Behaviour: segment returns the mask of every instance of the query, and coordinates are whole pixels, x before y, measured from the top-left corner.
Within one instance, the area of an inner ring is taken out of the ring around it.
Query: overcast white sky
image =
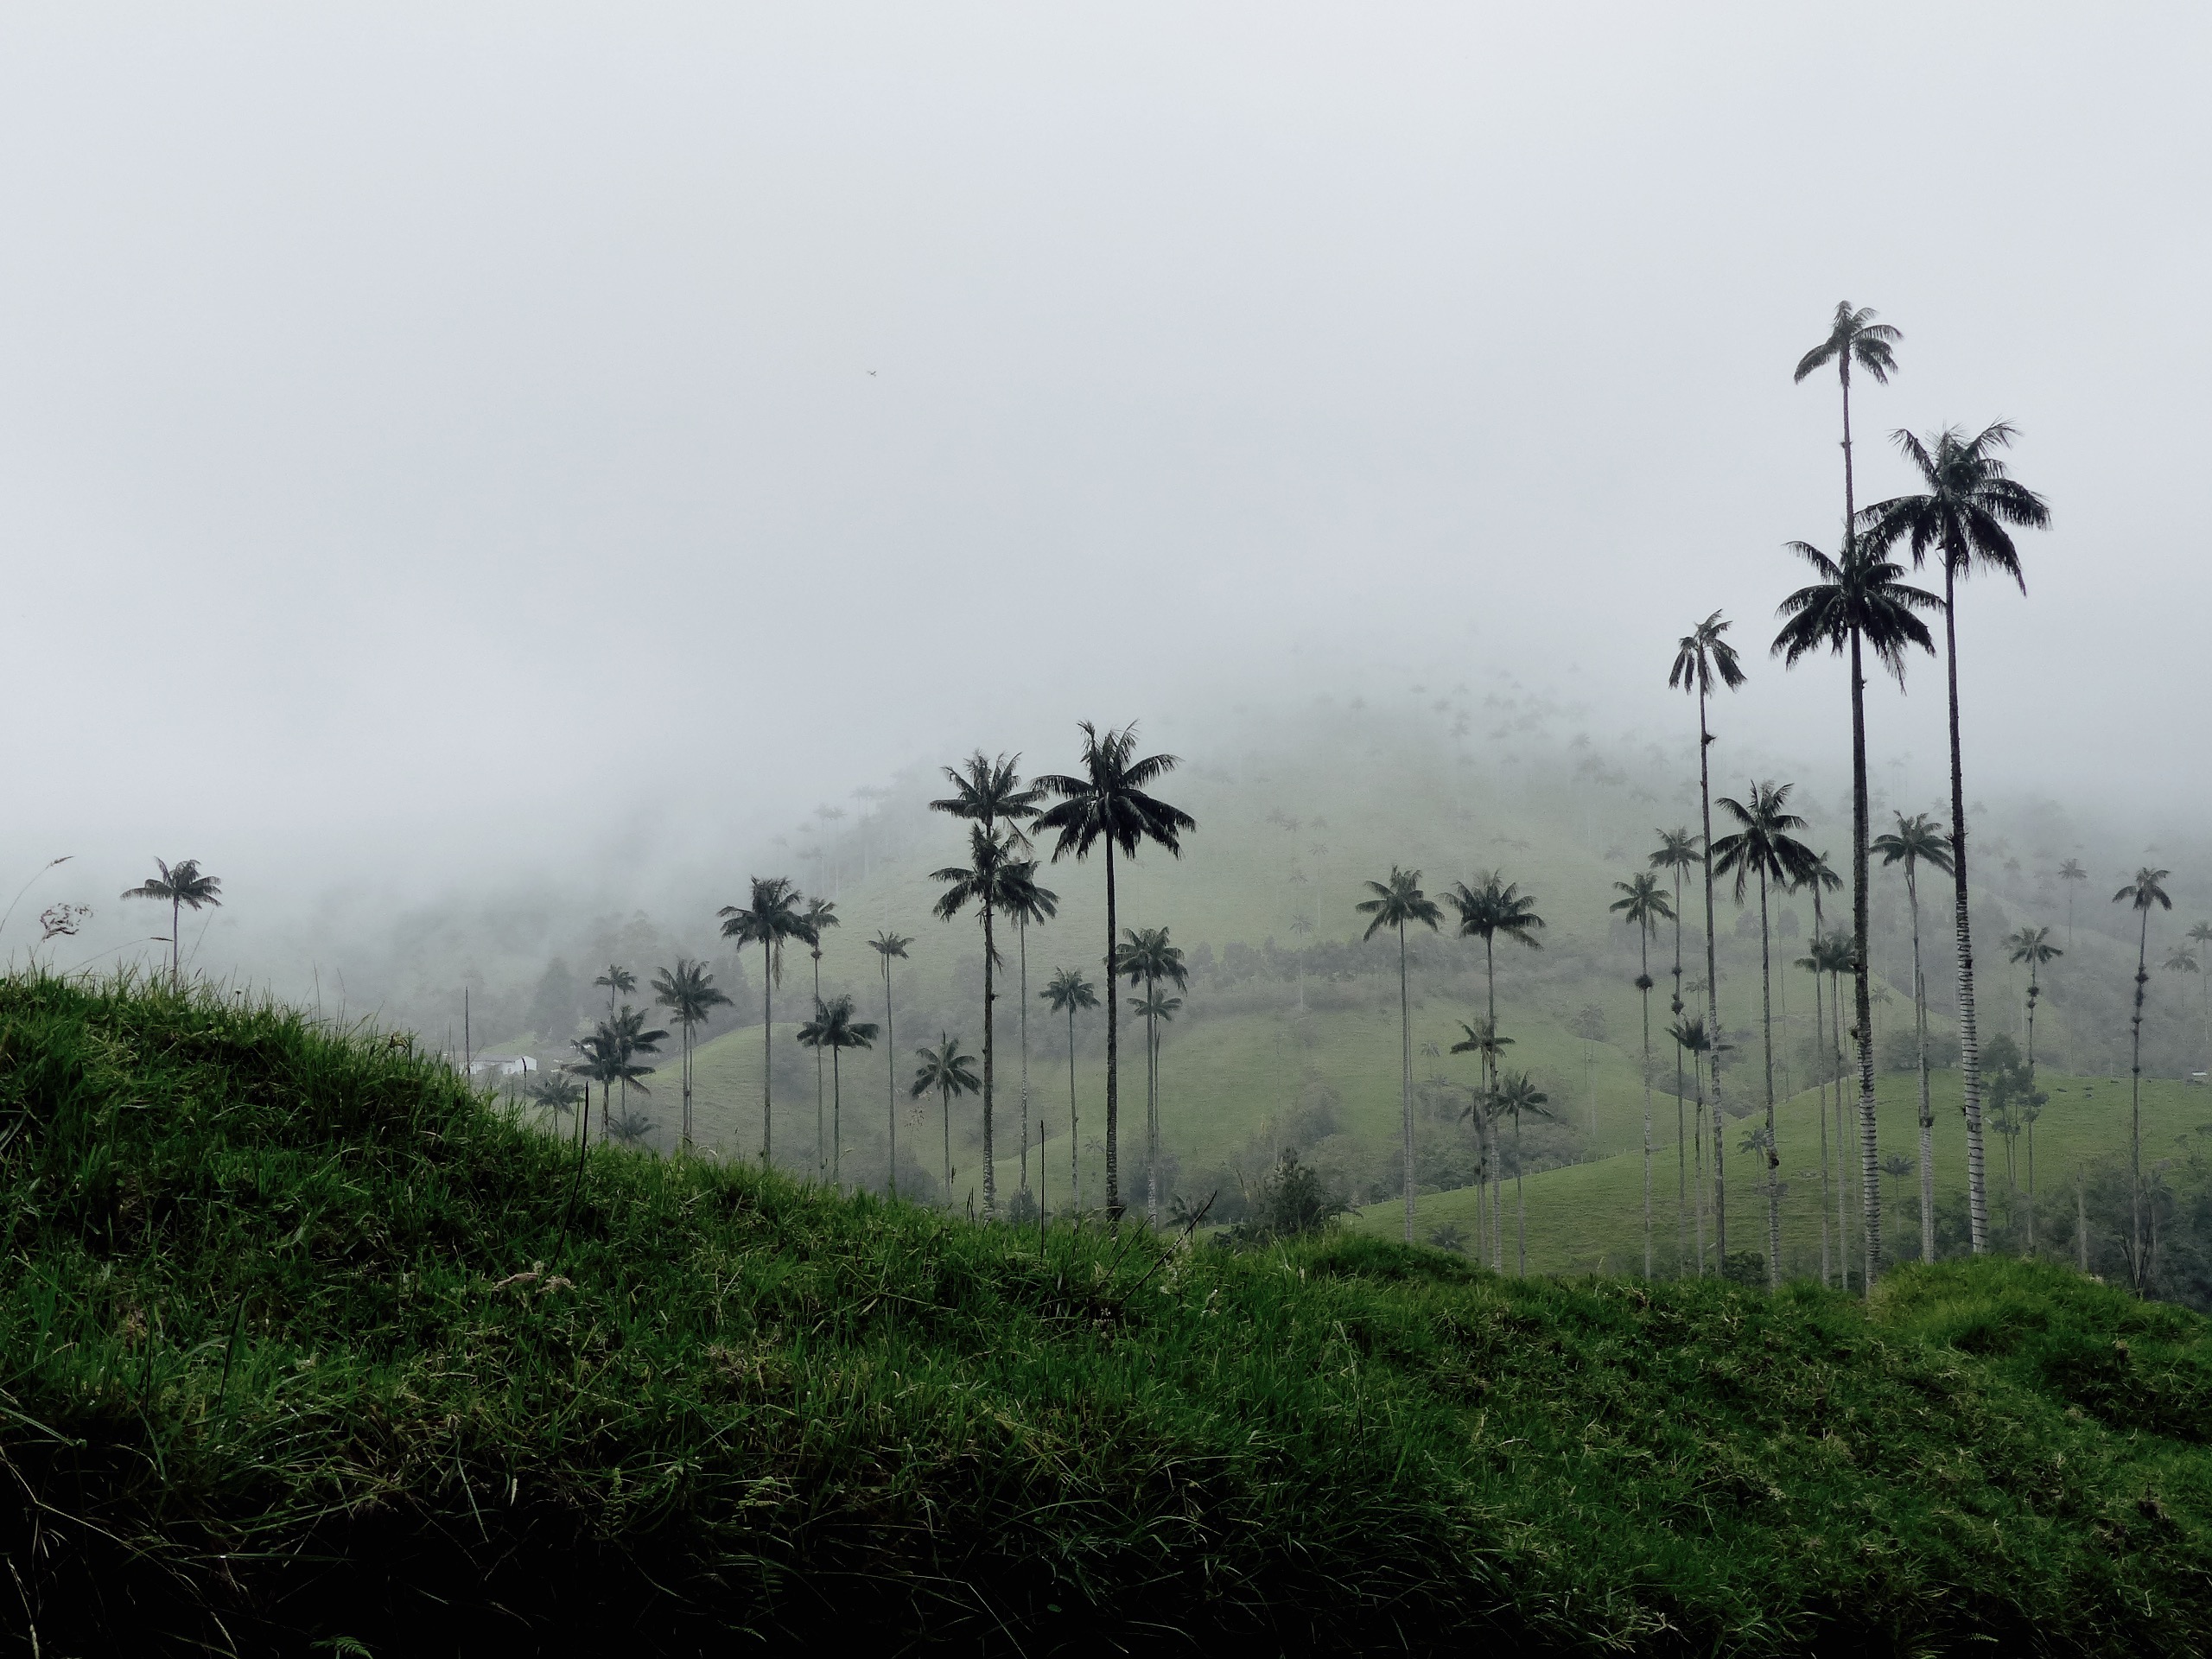
[[[1982,584],[1961,613],[1979,775],[2084,797],[2123,783],[2173,805],[2202,771],[2212,573],[2195,503],[2207,451],[2209,13],[2185,7],[421,6],[353,7],[13,5],[0,14],[0,468],[11,857],[111,849],[264,866],[300,881],[375,857],[425,880],[732,836],[941,751],[1060,741],[1077,716],[1117,721],[1300,690],[1403,654],[1541,671],[1637,725],[1660,715],[1671,639],[1717,607],[1764,652],[1792,537],[1832,543],[1840,511],[1834,384],[1789,378],[1841,296],[1904,328],[1900,377],[1859,399],[1862,500],[1903,485],[1886,432],[2010,417],[2019,475],[2050,499],[2057,527],[2029,543],[2030,597]],[[1731,715],[1811,751],[1842,737],[1840,676],[1765,667]],[[1877,740],[1929,760],[1942,750],[1934,671]],[[527,781],[529,811],[490,804],[498,779]]]

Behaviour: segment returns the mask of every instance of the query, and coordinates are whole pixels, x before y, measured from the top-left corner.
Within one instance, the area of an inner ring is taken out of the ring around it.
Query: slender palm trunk
[[[2031,1114],[2038,1112],[2036,1102],[2035,1017],[2039,992],[2036,965],[2031,959],[2026,1019],[2028,1088],[2028,1109]],[[2029,1255],[2032,1258],[2037,1251],[2036,1205],[2037,1191],[2034,1149],[2034,1116],[2030,1116],[2027,1126],[2029,1182],[2027,1224]]]
[[[1764,869],[1759,874],[1761,938],[1762,1016],[1765,1103],[1768,1268],[1770,1290],[1779,1290],[1781,1281],[1780,1267],[1779,1158],[1775,1112],[1772,1002],[1768,884]]]
[[[1836,1209],[1840,1287],[1847,1294],[1850,1288],[1852,1254],[1847,1218],[1851,1179],[1844,1089],[1843,1022],[1840,974],[1832,971],[1829,976],[1830,1054],[1835,1079],[1834,1105],[1837,1166]]]
[[[1705,1132],[1705,1073],[1702,1057],[1694,1051],[1692,1054],[1693,1084],[1695,1103],[1692,1136],[1695,1179],[1693,1190],[1696,1200],[1694,1209],[1697,1277],[1704,1277],[1707,1265],[1706,1242]]]
[[[1972,1251],[1978,1255],[1987,1249],[1987,1217],[1979,1053],[1975,1009],[1974,957],[1970,922],[1966,816],[1962,780],[1960,707],[1955,614],[1955,562],[1945,550],[1945,628],[1948,685],[1955,932],[1957,957],[1957,1018],[1967,1143],[1969,1214]]]
[[[173,988],[181,988],[181,899],[173,897],[172,947],[173,956]]]
[[[1688,1248],[1688,1135],[1685,1123],[1682,1051],[1679,1042],[1675,1046],[1676,1074],[1678,1192],[1677,1202],[1677,1236],[1678,1262]],[[1681,866],[1677,863],[1674,868],[1674,954],[1671,1008],[1677,1022],[1685,1012],[1682,999]]]
[[[828,1174],[830,1157],[824,1118],[824,1079],[823,1052],[818,1046],[816,1050],[817,1058],[817,1179]],[[820,951],[818,947],[812,950],[813,994],[818,1017],[822,1006],[820,992]]]
[[[2142,906],[2139,941],[2139,968],[2135,981],[2132,1027],[2131,1123],[2131,1217],[2133,1252],[2131,1264],[2139,1296],[2148,1281],[2144,1253],[2140,1165],[2140,1041],[2147,982],[2147,928],[2150,908]]]
[[[949,1085],[941,1088],[943,1110],[944,1147],[943,1150],[944,1169],[944,1187],[946,1205],[949,1210],[953,1205],[953,1172],[950,1156],[950,1091]]]
[[[1118,1018],[1115,950],[1116,912],[1113,843],[1109,836],[1105,842],[1106,894],[1107,898],[1105,971],[1107,1022],[1107,1047],[1105,1158],[1106,1201],[1109,1223],[1117,1228],[1123,1213],[1119,1193],[1118,1147]]]
[[[1410,1047],[1407,951],[1404,927],[1402,922],[1397,929],[1401,948],[1402,1065],[1402,1112],[1403,1142],[1403,1239],[1409,1245],[1414,1240],[1415,1189],[1413,1112],[1410,1084]]]
[[[1825,1074],[1827,1068],[1823,1062],[1817,1109],[1820,1122],[1821,1245],[1821,1278],[1824,1287],[1830,1283],[1833,1272],[1829,1221],[1830,1183],[1827,1124],[1828,1109],[1828,1086]],[[1815,1024],[1815,1052],[1824,1057],[1826,1048],[1823,999],[1817,969],[1814,975]]]
[[[770,943],[763,941],[764,952],[763,1135],[761,1158],[764,1169],[771,1166],[772,1127],[772,1076],[773,960]]]
[[[1075,1008],[1071,1001],[1067,1010],[1068,1032],[1070,1096],[1069,1132],[1071,1172],[1071,1190],[1073,1196],[1071,1214],[1078,1217],[1082,1214],[1075,1057]]]
[[[1699,697],[1700,790],[1703,840],[1704,901],[1707,966],[1708,1023],[1713,1046],[1706,1067],[1711,1083],[1713,1142],[1712,1150],[1713,1224],[1716,1255],[1724,1274],[1727,1259],[1726,1226],[1723,1141],[1725,1130],[1722,1090],[1719,1080],[1719,1063],[1722,1038],[1717,997],[1717,952],[1710,809],[1709,746],[1713,740],[1707,725],[1707,694],[1700,678]]]
[[[1526,1278],[1527,1261],[1525,1191],[1523,1184],[1525,1164],[1522,1150],[1521,1116],[1517,1109],[1514,1115],[1517,1230],[1517,1276]]]
[[[1913,861],[1908,857],[1905,871],[1911,915],[1916,1053],[1919,1095],[1919,1144],[1921,1204],[1922,1261],[1932,1263],[1936,1255],[1934,1179],[1932,1158],[1932,1113],[1930,1073],[1928,1058],[1926,994],[1920,938],[1916,873]]]
[[[896,1128],[897,1117],[895,1036],[891,995],[890,956],[887,953],[881,957],[886,995],[886,1051],[887,1098],[887,1124],[889,1146],[888,1188],[892,1198],[897,1197],[897,1161]]]
[[[1146,1190],[1147,1221],[1156,1230],[1160,1225],[1158,1090],[1157,1015],[1148,1009],[1146,1015],[1147,1102],[1146,1147],[1147,1150]],[[1146,982],[1147,1005],[1156,1001],[1156,980],[1148,976]]]
[[[841,1083],[839,1072],[839,1051],[832,1048],[830,1060],[831,1081],[831,1117],[830,1121],[831,1148],[830,1178],[833,1185],[842,1186],[841,1161]]]
[[[1870,1295],[1879,1271],[1881,1256],[1880,1173],[1878,1144],[1869,957],[1870,922],[1868,792],[1862,651],[1860,632],[1854,627],[1850,637],[1853,784],[1853,876],[1854,1007],[1859,1082],[1864,1290]],[[1847,456],[1847,490],[1848,504],[1849,472]]]
[[[1650,1049],[1649,1005],[1650,978],[1647,969],[1650,927],[1647,921],[1639,926],[1640,963],[1639,985],[1642,1006],[1643,1105],[1643,1207],[1644,1276],[1648,1281],[1653,1275],[1652,1163],[1653,1158],[1652,1119],[1652,1071]]]
[[[1029,1054],[1027,1034],[1027,915],[1018,918],[1019,957],[1020,961],[1019,1003],[1020,1155],[1020,1185],[1027,1192],[1029,1183],[1029,1155],[1030,1090],[1028,1069]]]
[[[986,1219],[995,1217],[994,1115],[995,938],[993,925],[994,906],[987,900],[982,908],[985,944],[982,1112],[983,1134],[983,1210]]]
[[[1488,1116],[1488,1101],[1495,1098],[1497,1074],[1497,1052],[1494,1043],[1497,1033],[1495,997],[1494,958],[1494,938],[1485,934],[1486,1017],[1493,1046],[1483,1056],[1486,1092],[1485,1110],[1485,1129],[1495,1131],[1495,1118]],[[1493,1132],[1490,1137],[1491,1150],[1496,1155],[1488,1160],[1491,1188],[1490,1217],[1493,1237],[1493,1267],[1502,1273],[1504,1259],[1502,1224],[1503,1196],[1503,1149]]]
[[[1821,1119],[1821,1144],[1822,1283],[1825,1287],[1830,1282],[1831,1268],[1828,1211],[1830,1189],[1827,1124],[1829,1102],[1824,1012],[1824,995],[1818,965],[1812,969],[1815,1022],[1815,1049],[1818,1071],[1821,1077],[1817,1109]],[[1815,920],[1813,960],[1817,963],[1820,948],[1826,937],[1823,908],[1818,879],[1810,883]]]

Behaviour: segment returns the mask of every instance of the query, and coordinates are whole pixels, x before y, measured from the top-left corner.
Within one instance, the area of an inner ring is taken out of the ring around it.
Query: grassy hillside
[[[1641,1269],[1644,1166],[1639,1151],[1532,1174],[1524,1182],[1530,1272],[1622,1272]],[[2039,1248],[2074,1259],[2077,1176],[2124,1164],[2129,1147],[2129,1091],[2125,1080],[2044,1075],[2041,1084],[2053,1097],[2034,1130]],[[1785,1186],[1782,1205],[1785,1268],[1797,1276],[1818,1275],[1823,1219],[1834,1217],[1834,1188],[1823,1209],[1820,1176],[1821,1111],[1817,1095],[1808,1091],[1777,1109],[1778,1141]],[[2152,1079],[2143,1087],[2143,1132],[2146,1166],[2162,1171],[2180,1161],[2201,1179],[2212,1099],[2204,1088]],[[1948,1071],[1932,1079],[1940,1252],[1965,1249],[1966,1141],[1958,1074]],[[1760,1116],[1732,1121],[1725,1156],[1731,1251],[1764,1251],[1766,1220],[1761,1158],[1738,1150],[1741,1135]],[[1652,1205],[1658,1263],[1673,1270],[1678,1215],[1694,1252],[1694,1210],[1678,1207],[1674,1102],[1657,1102]],[[2024,1251],[2027,1243],[2028,1147],[2024,1135],[2018,1141],[2009,1184],[2002,1140],[1992,1135],[1989,1149],[1993,1229],[2002,1247]],[[1880,1139],[1885,1155],[1917,1148],[1917,1084],[1910,1075],[1892,1074],[1878,1081]],[[1885,1248],[1891,1260],[1918,1256],[1918,1176],[1883,1177]],[[1446,1222],[1475,1236],[1475,1193],[1471,1190],[1421,1194],[1416,1206],[1418,1236]],[[1359,1230],[1395,1236],[1402,1230],[1402,1205],[1395,1201],[1365,1207],[1353,1219]],[[2091,1223],[2092,1266],[2103,1268],[2118,1240],[2108,1236],[2113,1218],[2101,1192]],[[1851,1189],[1846,1206],[1854,1253],[1859,1246],[1855,1113],[1847,1101]],[[1510,1184],[1505,1195],[1509,1266],[1513,1264],[1519,1204]],[[1830,1125],[1831,1173],[1837,1173]]]
[[[1145,1232],[991,1228],[708,1160],[573,1151],[510,1118],[401,1042],[332,1037],[293,1012],[132,988],[0,981],[0,1169],[10,1230],[0,1297],[0,1458],[27,1502],[0,1511],[11,1590],[0,1624],[25,1651],[203,1645],[218,1651],[699,1650],[741,1631],[1049,1652],[1206,1634],[1286,1649],[1428,1647],[1476,1638],[1589,1651],[1935,1650],[1980,1641],[2044,1651],[2184,1651],[2212,1641],[2212,1326],[2040,1265],[1990,1262],[1899,1273],[1872,1306],[1808,1287],[1774,1299],[1718,1283],[1510,1282],[1451,1255],[1344,1234],[1294,1249],[1175,1251]]]

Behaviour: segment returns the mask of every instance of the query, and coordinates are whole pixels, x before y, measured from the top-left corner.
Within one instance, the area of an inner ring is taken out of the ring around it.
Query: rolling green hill
[[[1503,715],[1487,743],[1335,706],[1285,742],[1185,767],[1169,792],[1200,821],[1179,860],[1149,853],[1122,874],[1122,922],[1168,925],[1195,965],[1181,1015],[1162,1041],[1163,1198],[1217,1201],[1224,1216],[1285,1145],[1295,1145],[1376,1225],[1386,1225],[1399,1183],[1395,947],[1359,941],[1361,884],[1399,865],[1419,869],[1430,893],[1494,867],[1535,894],[1548,923],[1541,951],[1502,947],[1495,973],[1511,1065],[1530,1071],[1549,1095],[1551,1117],[1524,1139],[1544,1223],[1531,1222],[1531,1269],[1551,1272],[1641,1260],[1642,1102],[1636,944],[1608,913],[1614,883],[1642,866],[1656,826],[1694,820],[1696,803],[1659,753],[1546,745]],[[940,1106],[906,1096],[914,1046],[949,1032],[979,1050],[982,982],[978,929],[932,918],[931,869],[957,854],[957,827],[919,810],[918,797],[889,808],[864,880],[833,878],[834,860],[808,868],[836,888],[843,925],[824,938],[823,990],[854,995],[864,1019],[883,1020],[883,989],[867,936],[885,926],[916,939],[893,983],[898,1054],[856,1053],[842,1066],[841,1167],[848,1183],[884,1185],[895,1090],[904,1192],[947,1197]],[[2037,1036],[2056,1097],[2038,1131],[2044,1175],[2112,1154],[2109,1081],[2063,1076],[2067,1061],[2122,1065],[2132,940],[2083,925],[2066,957],[2048,970]],[[1482,957],[1475,943],[1422,932],[1412,939],[1414,1041],[1440,1050],[1416,1061],[1423,1188],[1459,1189],[1471,1179],[1472,1139],[1454,1120],[1473,1068],[1447,1051],[1484,998]],[[1055,1208],[1071,1198],[1067,1035],[1034,996],[1053,967],[1095,969],[1103,950],[1101,870],[1065,861],[1044,871],[1062,898],[1059,917],[1029,938],[1031,1116],[1050,1131],[1050,1160],[1029,1171]],[[1815,921],[1807,897],[1777,897],[1774,948],[1789,1265],[1818,1271],[1818,1113],[1802,1086],[1814,1058],[1811,980],[1791,965]],[[2020,980],[1994,942],[2021,922],[2063,923],[2063,899],[2031,889],[2002,829],[1987,830],[1990,873],[1976,915],[1983,946],[1983,1034],[2024,1034]],[[701,1141],[728,1158],[757,1157],[761,1132],[761,1028],[755,1023],[715,1037],[697,1056]],[[814,1063],[791,1039],[812,994],[812,963],[793,951],[778,995],[777,1161],[811,1173],[817,1160]],[[2156,1154],[2212,1114],[2212,1094],[2183,1090],[2171,1075],[2200,1061],[2195,986],[2158,982],[2152,1009]],[[1758,1078],[1758,952],[1754,916],[1723,899],[1719,915],[1724,1019],[1738,1047],[1728,1078],[1732,1109],[1749,1107]],[[1909,933],[1901,880],[1877,869],[1877,1040],[1891,1045],[1909,1025]],[[998,1020],[998,1186],[1009,1194],[1021,1183],[1017,959],[1009,943]],[[1103,1038],[1095,1014],[1077,1030],[1075,1096],[1083,1203],[1103,1198]],[[981,1200],[980,1109],[966,1100],[952,1109],[950,1197],[957,1207]],[[1130,1198],[1141,1203],[1142,1050],[1124,1026],[1123,1161]],[[1963,1191],[1962,1135],[1955,1104],[1938,1112],[1939,1213]],[[1948,956],[1931,898],[1923,920],[1937,1039],[1947,1031]],[[1666,1004],[1672,930],[1653,940],[1653,1021],[1662,1077],[1671,1083]],[[1732,1249],[1764,1249],[1756,1197],[1732,1198]],[[1813,843],[1841,855],[1843,824],[1802,796]],[[1885,1107],[1883,1157],[1917,1150],[1909,1118]],[[1422,1216],[1465,1225],[1471,1195],[1424,1197]],[[1702,973],[1697,897],[1685,893],[1688,975]],[[1655,1104],[1661,1162],[1673,1158],[1675,1107],[1664,1095]],[[671,1146],[675,1103],[664,1072],[652,1101]],[[1735,1124],[1726,1150],[1732,1181],[1751,1173]],[[1911,1078],[1885,1072],[1885,1102]],[[1602,1039],[1573,1034],[1594,1018]],[[744,967],[757,994],[758,953]]]
[[[21,1501],[0,1507],[1,1630],[20,1651],[671,1653],[839,1637],[1006,1653],[1116,1650],[1166,1639],[1301,1652],[1456,1648],[1735,1654],[1880,1650],[2194,1651],[2212,1641],[2212,1324],[2044,1265],[1996,1260],[1898,1271],[1868,1303],[1806,1285],[1776,1298],[1722,1282],[1502,1280],[1454,1255],[1344,1233],[1290,1247],[1180,1249],[1143,1229],[993,1227],[715,1160],[575,1150],[531,1128],[413,1047],[204,991],[0,980],[0,1177],[8,1227],[0,1294],[0,1465]]]

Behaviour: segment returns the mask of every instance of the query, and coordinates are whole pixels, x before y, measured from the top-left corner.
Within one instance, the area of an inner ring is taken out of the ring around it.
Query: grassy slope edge
[[[1773,1298],[1711,1284],[1502,1281],[1444,1254],[1342,1236],[1288,1250],[1170,1255],[1147,1236],[994,1230],[708,1162],[575,1153],[503,1117],[405,1046],[325,1033],[293,1012],[137,987],[0,981],[0,1175],[10,1208],[0,1333],[0,1458],[25,1502],[0,1516],[2,1626],[52,1654],[153,1630],[226,1651],[291,1650],[310,1637],[425,1652],[499,1637],[514,1650],[693,1649],[725,1631],[873,1628],[1036,1653],[1177,1630],[1241,1632],[1280,1648],[1394,1646],[1484,1632],[1564,1648],[1751,1652],[1944,1647],[1978,1637],[2054,1651],[2201,1648],[2212,1638],[2212,1347],[2204,1321],[2044,1268],[1993,1262],[1898,1274],[1872,1310],[1808,1287]]]

